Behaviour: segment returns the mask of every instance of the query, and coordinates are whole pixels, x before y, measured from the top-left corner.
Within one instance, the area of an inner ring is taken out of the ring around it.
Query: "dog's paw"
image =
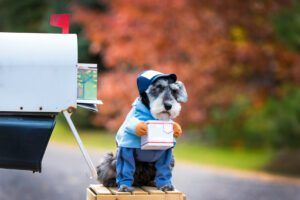
[[[133,192],[134,190],[134,188],[126,185],[121,185],[118,189],[119,192]]]
[[[136,133],[138,136],[142,136],[147,135],[148,127],[146,123],[144,122],[139,122],[136,127],[135,129]]]
[[[178,123],[174,122],[173,126],[174,136],[176,138],[180,137],[182,134],[182,129],[180,125]]]
[[[174,190],[174,186],[172,185],[166,185],[161,187],[158,189],[165,192],[166,191],[173,191]]]

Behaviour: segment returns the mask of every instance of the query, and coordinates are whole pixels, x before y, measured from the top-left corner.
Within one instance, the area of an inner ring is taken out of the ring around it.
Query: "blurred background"
[[[97,114],[79,108],[73,117],[87,146],[101,150],[115,149],[114,135],[130,109],[131,104],[138,95],[136,84],[137,74],[146,69],[153,69],[167,73],[176,73],[179,79],[185,83],[189,96],[189,102],[184,105],[181,115],[177,120],[184,128],[184,136],[180,138],[174,153],[179,161],[207,166],[246,171],[257,171],[296,177],[300,175],[300,7],[299,0],[254,0],[250,1],[230,0],[225,1],[213,0],[113,0],[59,0],[0,0],[0,32],[59,32],[59,30],[49,26],[49,16],[54,13],[72,13],[71,33],[77,33],[79,41],[79,62],[97,63],[99,70],[99,83],[98,96],[104,103]],[[76,145],[62,117],[55,129],[51,142]]]

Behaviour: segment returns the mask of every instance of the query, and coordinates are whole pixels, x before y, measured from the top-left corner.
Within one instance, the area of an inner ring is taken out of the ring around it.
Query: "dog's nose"
[[[172,104],[168,103],[164,103],[164,106],[166,110],[170,110],[172,108]]]

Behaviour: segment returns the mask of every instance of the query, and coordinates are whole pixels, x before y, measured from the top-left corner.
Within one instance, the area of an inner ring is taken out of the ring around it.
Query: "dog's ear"
[[[172,89],[177,91],[176,98],[177,101],[181,103],[182,101],[183,103],[187,102],[188,98],[188,97],[184,84],[180,81],[176,81],[176,82],[170,85]]]

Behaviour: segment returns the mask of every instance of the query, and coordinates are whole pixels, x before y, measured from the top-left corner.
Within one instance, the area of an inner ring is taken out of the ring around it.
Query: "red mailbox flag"
[[[50,21],[50,25],[56,27],[60,27],[62,29],[62,33],[64,34],[68,34],[69,32],[70,15],[71,14],[53,14],[52,16],[51,14]]]

